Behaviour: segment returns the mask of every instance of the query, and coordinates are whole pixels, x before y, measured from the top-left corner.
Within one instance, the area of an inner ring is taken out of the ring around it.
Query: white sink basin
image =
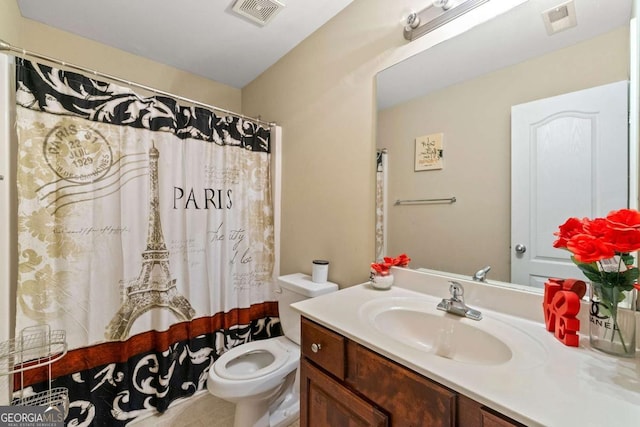
[[[411,298],[407,297],[394,297],[374,300],[364,304],[360,310],[360,318],[371,325],[376,332],[392,340],[397,344],[419,350],[431,355],[460,363],[482,365],[502,365],[515,359],[529,367],[544,361],[546,357],[546,352],[540,343],[523,331],[483,312],[483,320],[477,321],[450,314],[436,309],[439,300],[426,297]]]

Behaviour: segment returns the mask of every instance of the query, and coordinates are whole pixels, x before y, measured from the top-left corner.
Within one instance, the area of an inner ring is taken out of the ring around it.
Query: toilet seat
[[[222,378],[230,380],[247,380],[262,377],[281,368],[287,362],[291,356],[292,349],[284,345],[281,339],[267,339],[247,343],[233,348],[226,352],[212,365],[216,375]],[[252,365],[259,366],[256,370]]]

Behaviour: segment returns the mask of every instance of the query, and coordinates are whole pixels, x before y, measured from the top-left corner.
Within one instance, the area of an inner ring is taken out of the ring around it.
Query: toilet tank
[[[338,285],[332,282],[316,283],[311,280],[311,276],[301,273],[289,274],[291,275],[279,276],[278,281],[279,289],[277,294],[279,314],[282,329],[285,336],[300,346],[300,314],[290,307],[291,304],[300,301],[339,290]]]

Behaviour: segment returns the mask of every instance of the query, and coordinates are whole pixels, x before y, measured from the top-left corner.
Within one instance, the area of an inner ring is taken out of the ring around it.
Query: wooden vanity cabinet
[[[522,425],[487,408],[479,403],[418,374],[334,332],[303,317],[301,333],[301,382],[300,427],[410,426],[417,427],[516,427]]]

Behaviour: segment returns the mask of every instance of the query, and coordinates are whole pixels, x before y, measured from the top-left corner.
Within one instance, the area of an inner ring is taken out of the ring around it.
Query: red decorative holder
[[[545,284],[543,307],[546,330],[554,332],[554,336],[565,345],[577,347],[579,344],[579,338],[578,333],[580,326],[580,321],[576,317],[580,309],[580,300],[585,295],[587,288],[585,282],[577,279],[564,279],[550,278]]]

